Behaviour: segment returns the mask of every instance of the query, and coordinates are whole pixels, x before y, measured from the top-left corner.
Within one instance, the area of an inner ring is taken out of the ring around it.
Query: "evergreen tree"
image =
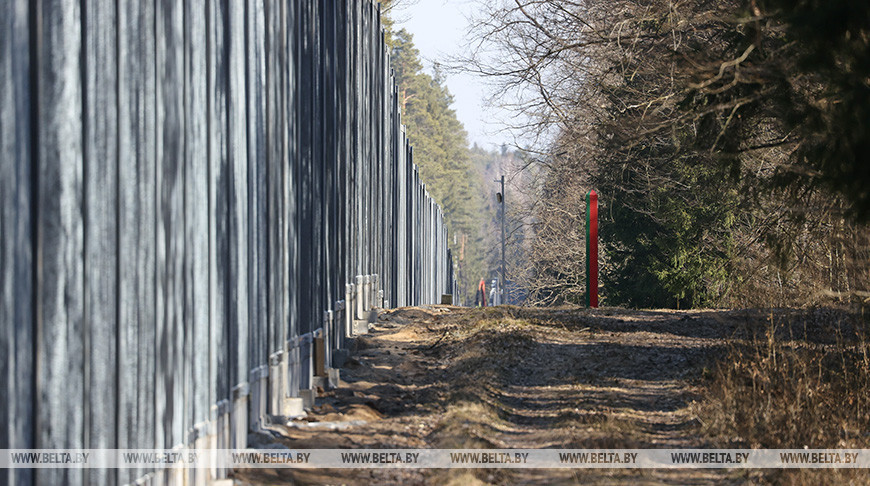
[[[451,106],[454,99],[440,77],[434,77],[424,72],[419,52],[414,45],[411,34],[403,29],[389,32],[388,38],[391,49],[391,61],[400,99],[403,121],[414,150],[414,161],[419,168],[421,178],[430,194],[442,207],[450,238],[449,244],[457,262],[462,265],[462,288],[466,290],[465,301],[471,300],[478,281],[487,276],[483,235],[481,230],[483,204],[481,179],[471,164],[466,132]]]
[[[729,0],[682,2],[627,0],[593,0],[589,2],[520,0],[492,5],[492,11],[476,24],[482,47],[473,53],[469,69],[494,78],[517,112],[517,128],[531,134],[544,178],[537,193],[534,250],[529,258],[536,285],[530,289],[533,302],[573,302],[583,289],[579,269],[581,238],[576,230],[585,208],[577,196],[593,188],[599,191],[602,259],[601,293],[607,304],[652,307],[730,305],[777,305],[814,302],[827,295],[864,296],[870,281],[866,221],[870,221],[870,138],[868,128],[870,109],[870,6],[849,0]]]

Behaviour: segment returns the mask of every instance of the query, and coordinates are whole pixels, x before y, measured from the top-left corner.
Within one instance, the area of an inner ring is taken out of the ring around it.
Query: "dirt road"
[[[758,317],[746,311],[700,311],[696,312],[513,308],[467,309],[434,306],[384,312],[372,332],[357,339],[355,353],[342,371],[342,387],[327,393],[307,421],[324,423],[322,427],[305,423],[281,428],[276,442],[293,449],[360,447],[385,448],[651,448],[714,447],[718,445],[705,438],[695,412],[701,384],[716,359],[724,354],[729,340],[742,333],[746,322]],[[642,484],[672,484],[741,483],[754,479],[739,470],[632,470],[622,469],[548,470],[496,469],[458,470],[301,470],[237,471],[236,479],[252,484],[535,484],[607,482],[623,479]],[[269,439],[260,445],[269,448]]]

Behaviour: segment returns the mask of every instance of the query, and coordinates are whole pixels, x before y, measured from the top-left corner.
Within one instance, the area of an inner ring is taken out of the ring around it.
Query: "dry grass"
[[[706,399],[697,411],[707,432],[724,446],[762,448],[870,448],[870,348],[867,319],[854,314],[831,312],[816,312],[809,320],[771,314],[765,328],[757,329],[753,337],[735,344],[728,355],[709,376]],[[867,480],[866,471],[857,470],[776,470],[765,473],[766,480],[783,484],[864,484]]]
[[[394,311],[381,319],[369,335],[357,338],[360,345],[351,365],[342,370],[343,386],[324,397],[312,420],[336,420],[362,409],[375,415],[362,424],[336,431],[287,428],[282,443],[291,448],[358,447],[426,448],[578,448],[837,447],[867,447],[870,376],[868,326],[862,318],[831,310],[634,311],[619,309],[526,309],[507,307],[480,309],[452,309],[448,312],[407,309]],[[286,471],[247,473],[244,477],[259,484],[274,484],[277,478],[304,484],[610,484],[621,481],[636,484],[773,484],[867,483],[867,471],[806,470],[654,469],[480,469],[417,470],[385,469]]]

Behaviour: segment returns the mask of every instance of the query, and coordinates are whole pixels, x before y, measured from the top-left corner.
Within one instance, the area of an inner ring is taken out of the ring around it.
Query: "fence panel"
[[[377,308],[438,303],[442,294],[456,291],[443,216],[421,182],[401,120],[399,92],[394,83],[378,5],[368,0],[279,0],[209,1],[10,0],[0,7],[0,203],[0,393],[9,398],[0,403],[0,448],[100,448],[245,447],[248,432],[301,411],[329,381],[355,334],[365,332]],[[14,469],[0,472],[0,484],[116,484],[148,477],[157,484],[179,480],[168,471],[41,469],[36,472]],[[226,470],[188,470],[186,481],[224,477]]]

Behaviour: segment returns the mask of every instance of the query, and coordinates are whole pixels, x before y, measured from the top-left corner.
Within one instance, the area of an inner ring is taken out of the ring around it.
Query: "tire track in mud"
[[[484,309],[435,306],[384,311],[370,333],[356,339],[354,353],[342,370],[342,387],[325,393],[303,423],[275,426],[273,437],[253,437],[256,446],[294,448],[632,448],[716,447],[703,433],[693,407],[699,398],[703,379],[734,338],[747,335],[747,323],[760,318],[752,311],[634,311],[619,309],[529,309],[506,306]],[[653,484],[745,483],[750,477],[738,470],[640,470],[618,469],[557,470],[487,469],[465,470],[290,470],[276,470],[236,471],[236,479],[245,484],[356,484],[367,481],[382,484],[567,484],[611,482],[618,479]]]

